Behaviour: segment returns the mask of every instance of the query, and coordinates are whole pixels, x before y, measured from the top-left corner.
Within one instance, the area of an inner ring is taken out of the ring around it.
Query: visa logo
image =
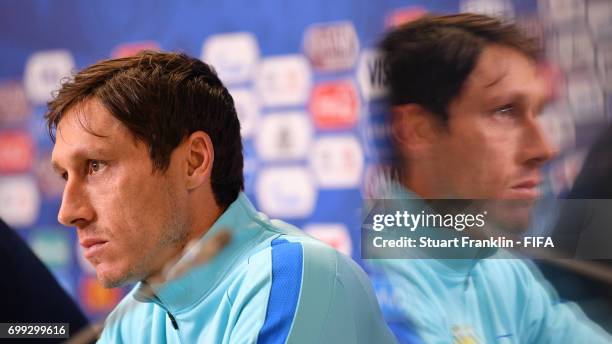
[[[376,50],[372,50],[371,49],[363,52],[359,62],[357,73],[358,79],[362,94],[366,100],[371,100],[383,97],[386,93],[386,88],[387,82],[385,72],[385,62],[382,54]]]

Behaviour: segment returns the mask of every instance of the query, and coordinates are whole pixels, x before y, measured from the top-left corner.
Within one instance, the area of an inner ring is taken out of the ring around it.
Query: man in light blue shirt
[[[608,343],[612,338],[588,319],[576,305],[561,302],[531,262],[519,258],[502,248],[451,247],[447,248],[402,248],[397,259],[368,259],[371,276],[381,299],[381,305],[388,324],[401,342],[413,343],[415,335],[425,343],[579,343],[584,339],[590,343]],[[435,213],[426,202],[397,182],[387,181],[385,198],[386,205],[372,210],[378,213],[391,213],[394,209],[424,210],[428,214]],[[467,236],[467,232],[459,234],[439,228],[420,228],[407,234],[416,240],[424,236],[440,240]],[[371,248],[370,257],[379,256],[388,257],[395,253],[386,248],[377,250]],[[395,239],[403,232],[400,228],[398,233],[383,236],[387,239]]]
[[[350,259],[282,222],[269,219],[255,210],[243,192],[243,162],[240,126],[231,96],[211,68],[199,60],[177,53],[144,52],[136,56],[102,61],[88,67],[64,84],[51,102],[46,117],[55,144],[52,156],[53,167],[66,182],[58,218],[63,225],[75,227],[86,259],[95,267],[98,280],[108,288],[139,282],[107,319],[100,343],[391,343],[396,342],[385,324],[365,273]],[[231,233],[231,240],[215,256],[207,242],[217,243],[221,233]],[[198,249],[207,254],[204,264],[192,264],[200,259]]]
[[[373,206],[372,212],[391,215],[397,210],[407,210],[414,214],[446,215],[465,222],[465,214],[458,214],[455,208],[437,207],[445,202],[432,201],[443,198],[447,203],[484,204],[487,220],[483,232],[473,229],[475,221],[461,232],[446,225],[422,226],[413,232],[389,221],[387,239],[398,239],[406,232],[406,240],[417,239],[417,246],[398,249],[375,247],[370,258],[405,258],[403,259],[370,259],[371,273],[387,321],[400,340],[412,341],[415,333],[426,343],[609,343],[612,338],[570,305],[561,303],[526,261],[516,258],[503,249],[470,247],[462,245],[445,247],[418,246],[419,238],[428,235],[447,243],[462,236],[477,240],[479,232],[500,240],[499,229],[513,237],[528,225],[532,207],[539,195],[540,166],[555,155],[540,126],[538,116],[549,98],[550,86],[539,67],[538,45],[526,37],[513,25],[483,15],[459,14],[446,16],[427,16],[396,28],[383,39],[381,48],[386,60],[392,116],[390,125],[396,154],[397,176],[385,186],[381,199],[392,199]],[[365,245],[369,245],[373,229],[366,229]]]
[[[237,200],[226,210],[201,240],[206,240],[225,228],[232,232],[232,240],[211,262],[194,268],[176,280],[167,282],[156,290],[154,295],[147,295],[147,286],[141,282],[121,303],[108,319],[100,342],[119,343],[143,342],[202,343],[309,343],[313,342],[334,343],[383,343],[394,342],[383,321],[375,298],[371,292],[368,279],[358,266],[345,256],[315,240],[305,236],[291,226],[280,221],[270,220],[263,214],[256,211],[244,194],[240,193]]]

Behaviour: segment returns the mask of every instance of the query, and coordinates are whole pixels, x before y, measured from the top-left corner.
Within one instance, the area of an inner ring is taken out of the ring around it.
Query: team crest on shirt
[[[471,326],[453,326],[452,329],[453,344],[474,344],[483,343],[479,339],[474,330]]]

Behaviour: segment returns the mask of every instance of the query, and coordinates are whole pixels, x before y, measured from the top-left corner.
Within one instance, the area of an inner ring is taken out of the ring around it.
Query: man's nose
[[[62,201],[60,209],[58,213],[58,221],[63,225],[71,227],[75,226],[78,227],[84,227],[93,220],[95,214],[86,194],[78,181],[69,181],[66,184],[62,197]]]
[[[524,142],[523,148],[524,156],[524,162],[529,165],[540,166],[554,157],[558,152],[557,148],[552,145],[537,118],[530,118],[526,124],[525,134],[523,138]]]

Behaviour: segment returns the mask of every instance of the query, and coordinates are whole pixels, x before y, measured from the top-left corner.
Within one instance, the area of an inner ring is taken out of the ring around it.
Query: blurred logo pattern
[[[51,51],[40,51],[31,55],[26,63],[24,75],[24,81],[27,95],[32,102],[38,104],[44,103],[52,99],[52,92],[58,90],[62,79],[70,76],[75,68],[75,63],[71,52],[64,50],[53,50]]]
[[[19,228],[30,226],[34,224],[38,217],[40,206],[40,198],[39,191],[34,180],[28,176],[12,176],[10,177],[0,177],[0,217],[6,221],[10,225],[14,227]]]
[[[262,211],[272,217],[291,218],[301,218],[309,216],[314,211],[317,195],[317,190],[310,174],[307,169],[300,167],[287,166],[285,167],[273,167],[262,170],[256,183],[256,190],[257,200]]]
[[[267,106],[282,106],[297,105],[305,103],[310,92],[311,82],[311,74],[310,67],[306,59],[301,55],[287,55],[265,58],[259,66],[259,70],[256,80],[256,87],[263,104]]]
[[[352,127],[357,123],[359,108],[359,97],[352,81],[347,80],[341,81],[334,81],[317,84],[313,89],[309,106],[313,120],[317,127],[323,129],[347,129]]]
[[[31,109],[26,97],[25,90],[21,82],[13,81],[0,83],[0,125],[7,125],[28,119],[31,114]]]
[[[286,113],[275,113],[267,115],[260,121],[256,142],[257,151],[259,156],[263,159],[268,160],[281,160],[302,159],[306,157],[309,150],[312,136],[312,126],[308,117],[305,113],[297,112],[290,112]]]
[[[34,149],[34,144],[29,133],[24,131],[9,131],[5,132],[0,132],[0,173],[7,174],[12,173],[27,172],[31,167],[33,163]]]
[[[321,188],[357,188],[360,186],[362,173],[364,164],[364,155],[358,140],[352,135],[323,137],[316,141],[312,148],[310,161],[314,171],[318,183]]]
[[[314,69],[322,71],[336,71],[349,69],[353,67],[359,51],[359,41],[356,31],[352,22],[346,21],[336,23],[316,24],[307,29],[304,40],[304,50]]]
[[[214,66],[221,80],[227,84],[232,84],[245,82],[250,80],[259,57],[259,50],[256,37],[252,33],[246,32],[237,32],[224,34],[214,35],[207,39],[203,45],[201,55],[202,60]]]
[[[357,75],[360,87],[363,97],[367,100],[374,100],[383,97],[386,93],[386,78],[384,72],[384,58],[378,51],[370,49],[364,51],[361,55],[357,72]]]

